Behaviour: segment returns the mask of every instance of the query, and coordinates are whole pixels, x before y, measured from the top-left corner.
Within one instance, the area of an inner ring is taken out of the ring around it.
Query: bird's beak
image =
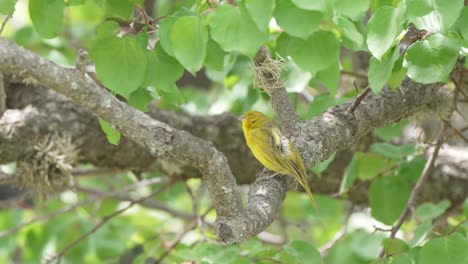
[[[245,116],[243,115],[239,117],[240,122],[241,121],[244,121],[245,120]]]

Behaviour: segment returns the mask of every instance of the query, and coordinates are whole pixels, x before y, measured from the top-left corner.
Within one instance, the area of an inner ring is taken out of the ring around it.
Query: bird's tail
[[[307,177],[304,174],[299,177],[301,177],[301,181],[299,181],[299,183],[304,189],[309,197],[311,201],[313,206],[317,213],[319,212],[318,207],[310,189],[308,183]]]
[[[311,201],[313,206],[317,213],[319,212],[317,205],[311,191],[309,187],[308,180],[305,171],[300,169],[300,168],[296,163],[292,162],[290,162],[290,164],[293,170],[291,171],[295,172],[293,176],[304,189],[308,195]]]

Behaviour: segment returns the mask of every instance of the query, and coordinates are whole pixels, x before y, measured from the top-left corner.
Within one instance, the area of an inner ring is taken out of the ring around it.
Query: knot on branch
[[[16,182],[19,186],[31,188],[35,194],[39,194],[45,199],[50,192],[60,192],[70,187],[73,182],[72,172],[73,166],[78,160],[78,151],[72,142],[71,137],[55,134],[48,135],[38,141],[34,147],[34,151],[28,155],[22,160],[17,163]]]
[[[284,68],[282,60],[278,59],[272,59],[268,51],[263,46],[257,54],[253,60],[254,82],[254,87],[260,87],[271,96],[275,90],[284,87],[284,83],[281,77],[281,73]]]

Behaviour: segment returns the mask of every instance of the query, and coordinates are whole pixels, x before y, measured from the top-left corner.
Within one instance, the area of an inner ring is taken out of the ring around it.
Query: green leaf
[[[380,61],[374,57],[371,57],[370,62],[368,78],[369,80],[369,84],[372,90],[377,95],[387,82],[392,72],[393,67],[395,62],[400,56],[400,52],[398,47],[394,47],[392,52],[391,50],[387,57],[383,57]]]
[[[358,162],[356,157],[353,157],[353,159],[347,167],[340,185],[339,193],[343,193],[349,189],[351,187],[358,175]]]
[[[318,72],[324,70],[333,64],[338,60],[339,52],[339,45],[338,40],[333,33],[326,31],[317,31],[305,40],[299,38],[291,37],[285,34],[281,34],[277,41],[277,49],[281,56],[285,57],[290,56],[297,65],[310,72],[314,75]]]
[[[331,94],[336,95],[340,78],[339,79],[340,73],[340,68],[338,60],[336,60],[336,62],[325,69],[320,71],[317,73],[315,78],[325,85],[331,93]]]
[[[104,38],[98,38],[92,47],[91,54],[95,62],[97,75],[104,85],[112,91],[121,95],[127,97],[142,84],[145,76],[147,60],[144,50],[138,45],[136,40],[132,38],[121,38],[114,36]]]
[[[143,112],[148,112],[148,104],[153,100],[159,97],[156,91],[151,87],[143,88],[141,87],[135,91],[131,93],[128,99],[128,104],[133,107]]]
[[[371,146],[369,150],[370,152],[377,153],[389,158],[395,159],[399,159],[403,158],[412,154],[414,154],[415,150],[415,145],[411,144],[407,144],[396,146],[398,145],[394,145],[387,143],[376,143],[372,145]]]
[[[44,38],[53,38],[57,36],[62,30],[65,4],[63,0],[36,0],[32,1],[29,1],[29,11],[30,17],[34,27],[40,36]]]
[[[432,229],[432,222],[431,220],[427,220],[422,223],[423,224],[418,225],[414,232],[413,236],[409,243],[410,248],[411,247],[414,247],[420,245],[431,231]]]
[[[282,0],[278,1],[274,16],[279,26],[287,33],[292,36],[306,39],[308,37],[318,30],[320,23],[323,18],[323,14],[318,11],[303,10],[294,5],[290,0]]]
[[[402,30],[401,26],[403,22],[403,17],[404,9],[400,7],[401,8],[395,8],[387,6],[382,7],[378,8],[369,21],[368,26],[368,32],[367,43],[369,50],[376,59],[381,60],[383,55],[392,47],[396,37]]]
[[[373,12],[379,8],[383,6],[392,6],[393,0],[371,0],[371,4],[370,5]]]
[[[338,27],[339,30],[342,35],[343,42],[343,46],[351,50],[355,51],[364,49],[363,44],[364,46],[364,37],[361,32],[359,32],[354,24],[348,19],[344,17],[340,16],[336,16],[335,18],[334,16],[334,21]]]
[[[343,15],[348,17],[352,20],[357,20],[360,18],[362,18],[365,13],[369,8],[370,0],[340,0],[336,2],[335,6],[334,6],[336,11],[337,11]]]
[[[120,17],[126,19],[130,18],[132,14],[133,10],[133,4],[131,1],[127,0],[105,0],[106,4],[106,10],[107,16],[113,16]]]
[[[250,16],[254,21],[258,27],[259,30],[263,32],[264,31],[268,29],[268,26],[273,14],[273,11],[275,7],[275,1],[273,0],[255,0],[253,1],[245,1],[244,3],[247,10]]]
[[[327,4],[329,4],[329,5],[333,4],[334,0],[332,1],[328,0],[328,3],[327,2],[327,0],[313,0],[315,1],[307,0],[292,0],[292,1],[297,7],[308,10],[316,10],[325,11],[327,8]],[[278,2],[284,1],[282,0],[278,0]]]
[[[429,203],[424,203],[418,206],[416,210],[416,212],[418,216],[421,221],[431,220],[445,212],[445,210],[449,208],[451,203],[447,200],[443,200],[437,204]]]
[[[314,166],[315,167],[310,168],[311,171],[317,174],[321,174],[323,171],[327,169],[329,164],[333,161],[335,157],[335,153],[330,156],[330,157]]]
[[[375,259],[378,254],[380,247],[381,241],[383,236],[380,234],[372,234],[365,232],[357,232],[352,238],[352,242],[350,246],[353,253],[360,258],[364,260],[371,260]]]
[[[211,20],[209,24],[211,36],[225,51],[232,52],[239,52],[251,56],[255,54],[266,39],[266,34],[258,29],[257,25],[248,14],[246,10],[242,6],[238,7],[235,7],[231,5],[221,5],[212,13]]]
[[[162,108],[173,109],[179,106],[184,103],[184,99],[178,88],[175,84],[171,85],[168,90],[163,90],[157,89],[158,92],[162,97],[158,104],[158,107]]]
[[[296,240],[290,244],[285,246],[280,253],[279,258],[283,263],[303,263],[304,259],[311,263],[323,263],[320,254],[316,248],[310,244],[304,241],[300,241]]]
[[[158,34],[160,39],[161,40],[157,42],[162,44],[161,45],[163,49],[164,47],[165,52],[171,56],[175,57],[172,45],[171,37],[171,33],[172,27],[177,20],[179,18],[175,16],[168,16],[161,20],[160,25],[158,30]]]
[[[202,67],[206,56],[206,50],[208,39],[208,34],[206,29],[199,17],[195,16],[182,16],[175,21],[171,29],[170,35],[170,39],[174,53],[174,55],[185,68],[193,74]]]
[[[350,234],[346,234],[343,238],[337,241],[332,247],[326,257],[325,262],[328,264],[367,264],[372,263],[365,260],[360,257],[359,250],[360,250],[358,242],[362,240],[362,236],[363,231],[357,231]],[[377,252],[374,251],[367,251],[370,252],[374,252],[377,256],[379,248],[377,247]],[[379,247],[380,241],[374,244],[375,246]],[[363,250],[366,251],[367,248]],[[370,246],[372,247],[372,243]]]
[[[416,263],[414,259],[410,254],[404,253],[403,254],[399,254],[393,257],[394,258],[390,261],[384,263],[393,264],[414,264]]]
[[[407,69],[402,66],[404,59],[402,55],[394,64],[394,66],[391,74],[387,82],[389,86],[392,90],[396,90],[401,84],[402,82],[406,77],[406,70]]]
[[[431,264],[449,263],[452,264],[464,264],[468,263],[468,239],[459,233],[454,233],[449,236],[444,237],[436,238],[430,241],[423,246],[419,254],[418,263]]]
[[[429,13],[433,10],[431,2],[434,0],[405,0],[404,2],[407,8],[406,10],[406,14],[405,15],[409,18],[421,17]]]
[[[404,208],[410,195],[411,190],[407,182],[399,177],[391,176],[384,177],[381,177],[375,180],[371,185],[369,191],[369,197],[372,216],[384,224],[391,225],[398,219]]]
[[[381,139],[385,141],[389,141],[395,138],[400,136],[402,130],[407,123],[407,121],[403,120],[404,121],[394,124],[390,124],[386,126],[382,127],[376,129],[376,135]]]
[[[146,53],[148,64],[146,68],[145,78],[143,82],[143,86],[152,86],[158,89],[163,90],[167,92],[171,91],[175,82],[183,75],[183,67],[173,58],[169,56],[161,46],[160,42],[158,42],[155,47],[154,51],[147,51]]]
[[[410,1],[411,5],[408,7],[408,11],[407,17],[414,18],[413,21],[416,27],[420,29],[424,29],[428,31],[433,33],[438,32],[447,32],[450,27],[455,23],[459,16],[464,4],[464,0],[452,0],[448,1],[444,0],[416,0]],[[415,9],[410,11],[410,7]]]
[[[429,36],[427,39],[415,43],[408,48],[403,65],[407,68],[407,73],[409,77],[418,82],[426,84],[440,81],[444,82],[448,81],[448,75],[453,68],[458,57],[459,46],[458,42],[450,38],[445,37],[439,34]]]
[[[284,80],[285,80],[285,86],[288,93],[296,92],[297,93],[303,92],[308,86],[311,79],[312,79],[312,75],[310,72],[306,71],[290,60],[286,60],[286,68]]]
[[[397,171],[397,175],[408,180],[409,183],[415,182],[418,180],[422,172],[426,162],[426,160],[421,157],[415,157],[409,161],[401,161],[399,167]]]
[[[357,164],[357,172],[358,176],[361,180],[365,180],[374,178],[385,169],[387,162],[386,158],[381,155],[376,154],[372,153],[368,153],[356,152],[355,157]]]
[[[4,0],[0,1],[0,14],[9,15],[7,16],[12,16],[14,12],[15,8],[15,7],[17,0]]]
[[[396,238],[391,239],[389,238],[385,238],[382,242],[383,247],[387,255],[392,255],[397,254],[408,251],[410,247],[408,245],[406,242],[400,239]]]
[[[210,51],[206,53],[205,63],[206,67],[217,71],[222,71],[224,67],[224,59],[227,54],[227,53],[223,51],[219,44],[210,38],[208,40],[207,46],[207,50]]]
[[[118,33],[120,27],[118,23],[118,22],[112,20],[108,20],[98,26],[97,26],[96,30],[97,38],[103,38],[111,36],[113,36],[117,33]]]
[[[66,0],[66,6],[78,6],[82,5],[87,1],[85,0]]]
[[[118,145],[119,141],[120,141],[121,135],[119,131],[110,126],[110,124],[103,119],[101,118],[99,118],[99,122],[100,124],[102,129],[106,135],[107,139],[108,140],[110,144],[117,145]]]
[[[459,27],[459,29],[461,34],[465,40],[468,40],[468,27],[465,25],[468,25],[468,6],[465,6],[462,11],[458,21]]]

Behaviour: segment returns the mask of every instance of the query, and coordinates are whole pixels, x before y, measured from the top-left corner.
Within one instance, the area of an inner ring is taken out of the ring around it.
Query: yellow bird
[[[242,122],[242,126],[247,145],[250,149],[257,160],[259,160],[267,169],[277,172],[271,176],[278,174],[286,174],[294,177],[297,181],[304,189],[312,201],[314,208],[317,209],[317,207],[309,187],[304,164],[295,146],[283,135],[278,127],[265,115],[257,111],[249,111],[239,118]]]

